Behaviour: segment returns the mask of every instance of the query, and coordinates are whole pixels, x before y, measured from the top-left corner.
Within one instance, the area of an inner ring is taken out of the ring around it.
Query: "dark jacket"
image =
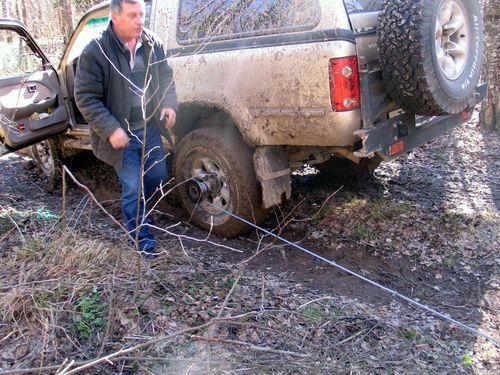
[[[117,150],[113,149],[107,138],[119,127],[126,129],[130,114],[133,94],[129,88],[130,84],[124,77],[130,78],[131,72],[129,61],[130,53],[113,32],[111,23],[106,30],[86,47],[79,58],[75,82],[75,97],[77,105],[83,116],[90,126],[90,135],[92,150],[97,157],[116,168],[121,168],[123,156],[123,150]],[[158,126],[163,135],[167,137],[167,131],[164,123],[160,124],[159,119],[161,108],[169,107],[177,111],[177,102],[172,70],[166,61],[166,55],[162,44],[157,37],[148,31],[144,30],[142,37],[143,56],[151,74],[150,92],[154,93],[153,98],[153,103],[156,110],[153,122]]]

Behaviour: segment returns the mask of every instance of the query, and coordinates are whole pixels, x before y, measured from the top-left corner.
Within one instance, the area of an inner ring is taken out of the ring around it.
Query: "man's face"
[[[143,0],[136,3],[122,3],[122,12],[120,13],[111,12],[111,17],[113,24],[113,28],[118,37],[126,41],[138,38],[141,34],[143,30],[144,22],[145,6]]]

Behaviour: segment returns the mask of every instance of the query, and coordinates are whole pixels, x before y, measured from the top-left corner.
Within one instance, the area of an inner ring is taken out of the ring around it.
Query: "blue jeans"
[[[117,174],[121,185],[122,195],[122,206],[123,218],[131,237],[135,242],[138,229],[139,250],[144,251],[153,251],[155,246],[155,240],[147,225],[143,225],[140,223],[149,223],[148,219],[143,218],[145,207],[145,202],[154,195],[157,188],[166,183],[168,175],[164,149],[159,129],[154,124],[146,126],[147,137],[145,142],[143,188],[140,200],[138,198],[141,182],[141,171],[142,143],[145,130],[144,128],[129,133],[130,141],[129,145],[125,148],[123,160],[121,169],[117,170]]]

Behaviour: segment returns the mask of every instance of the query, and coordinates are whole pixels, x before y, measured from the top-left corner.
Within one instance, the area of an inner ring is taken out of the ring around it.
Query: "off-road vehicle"
[[[483,25],[481,9],[477,0],[371,0],[153,0],[147,2],[146,25],[164,40],[174,72],[180,106],[177,123],[172,134],[175,151],[173,170],[181,203],[197,224],[226,236],[234,236],[250,228],[235,216],[257,223],[262,222],[268,209],[291,196],[291,172],[305,164],[316,165],[321,172],[353,176],[371,173],[382,160],[390,160],[432,139],[466,120],[474,107],[485,95],[485,85],[478,86],[482,56]],[[0,134],[4,154],[32,144],[34,157],[49,178],[57,179],[59,158],[89,147],[89,129],[74,102],[73,83],[77,61],[83,47],[109,23],[109,3],[104,3],[91,9],[81,20],[68,44],[57,70],[53,67],[22,24],[12,20],[1,20]]]

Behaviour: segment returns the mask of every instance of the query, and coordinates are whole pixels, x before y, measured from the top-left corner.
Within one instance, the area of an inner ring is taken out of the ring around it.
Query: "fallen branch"
[[[251,350],[261,352],[267,352],[276,354],[293,356],[303,358],[310,358],[311,356],[310,354],[306,354],[290,351],[288,351],[266,347],[257,346],[253,344],[241,341],[224,339],[222,338],[209,338],[202,336],[198,336],[194,335],[190,337],[193,339],[217,343],[224,343],[244,346]]]
[[[122,349],[103,357],[95,359],[86,364],[82,365],[71,370],[66,372],[61,372],[60,375],[68,375],[76,373],[93,367],[104,362],[113,363],[111,360],[118,356],[130,353],[149,346],[157,344],[164,341],[168,341],[176,337],[192,332],[201,330],[215,324],[215,319],[211,321],[202,325],[182,330],[171,335],[158,338],[132,347],[127,349]],[[2,372],[0,375],[4,375]]]
[[[128,354],[153,345],[168,341],[180,336],[205,329],[219,323],[229,322],[262,314],[263,313],[284,312],[284,310],[267,310],[263,312],[250,312],[224,318],[215,318],[204,324],[194,327],[185,329],[168,336],[162,336],[157,338],[137,345],[127,349],[122,349],[105,356],[85,361],[74,362],[73,365],[80,366],[66,372],[62,372],[57,375],[67,375],[74,374],[79,372],[96,366],[105,362],[108,363],[114,363],[110,360],[115,360],[121,356]],[[36,373],[59,370],[63,365],[59,364],[50,366],[22,369],[9,370],[5,371],[0,371],[0,375],[11,375],[32,373]],[[269,351],[266,348],[256,347],[251,350]],[[269,348],[275,352],[281,354],[285,354],[288,352]],[[300,356],[308,357],[308,355],[297,353]],[[238,343],[236,340],[231,343]],[[293,314],[292,310],[288,312]]]

